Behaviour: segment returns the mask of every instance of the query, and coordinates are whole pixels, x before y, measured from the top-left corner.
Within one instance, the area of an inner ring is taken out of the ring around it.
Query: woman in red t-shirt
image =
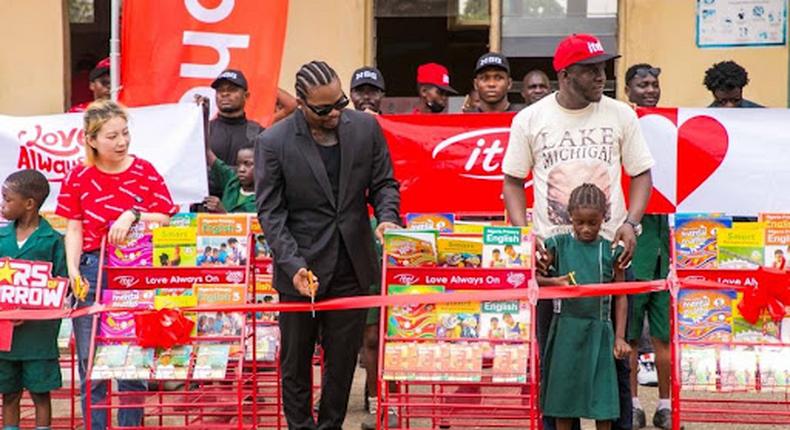
[[[74,291],[78,307],[88,306],[96,301],[96,286],[99,269],[99,254],[102,239],[106,234],[110,243],[118,244],[124,240],[132,225],[142,220],[167,224],[170,218],[177,210],[163,179],[149,162],[129,154],[130,137],[128,127],[128,114],[122,106],[108,99],[91,103],[84,115],[85,139],[85,162],[70,171],[61,188],[56,213],[68,219],[65,241],[68,273],[73,286],[82,286]],[[83,417],[85,415],[85,384],[91,337],[93,333],[92,316],[73,319],[82,388]],[[119,426],[139,426],[142,421],[142,408],[121,408],[118,414]],[[92,381],[91,404],[101,404],[106,396],[106,381]],[[105,430],[107,423],[106,410],[93,410],[91,414],[91,430]],[[119,381],[119,391],[141,391],[146,389],[144,381]]]

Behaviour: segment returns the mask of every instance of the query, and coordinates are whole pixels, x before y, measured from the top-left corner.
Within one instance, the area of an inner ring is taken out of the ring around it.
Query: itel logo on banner
[[[84,145],[84,131],[80,128],[72,128],[68,130],[46,130],[40,125],[35,125],[32,129],[18,131],[17,136],[20,146],[17,164],[17,169],[32,169],[40,171],[52,182],[59,182],[64,179],[68,171],[81,162],[79,155]]]
[[[139,283],[139,279],[133,276],[129,275],[123,275],[114,277],[114,281],[125,288],[131,288]]]
[[[432,158],[438,161],[466,157],[460,176],[471,179],[494,181],[501,181],[505,178],[501,173],[501,166],[505,150],[505,146],[509,138],[509,127],[499,127],[474,130],[455,135],[440,142],[434,149],[432,153]]]
[[[394,276],[395,280],[399,283],[405,285],[410,285],[414,284],[418,281],[418,277],[414,275],[406,273],[402,273]]]

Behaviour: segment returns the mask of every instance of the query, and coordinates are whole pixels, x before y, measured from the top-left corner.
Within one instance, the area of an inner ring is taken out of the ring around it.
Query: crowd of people
[[[210,195],[190,208],[195,212],[256,212],[266,235],[265,252],[274,254],[274,284],[282,302],[300,302],[379,293],[380,246],[384,230],[400,228],[400,196],[387,145],[375,116],[381,113],[387,86],[380,70],[363,66],[351,75],[349,97],[344,93],[339,75],[324,61],[311,61],[296,71],[295,97],[279,89],[274,125],[266,129],[244,114],[251,87],[241,70],[224,70],[213,83],[217,116],[208,120],[210,99],[197,97],[205,112],[205,147]],[[660,105],[660,68],[642,63],[629,66],[623,81],[628,104],[604,96],[607,62],[615,59],[594,36],[580,34],[567,37],[558,45],[553,61],[557,89],[544,71],[532,70],[523,77],[524,108],[508,100],[513,78],[507,57],[495,52],[483,54],[474,65],[473,91],[465,98],[464,113],[516,112],[503,165],[505,206],[513,225],[526,225],[525,177],[532,175],[534,182],[534,231],[539,239],[538,262],[540,285],[562,285],[666,278],[669,264],[669,227],[666,215],[644,215],[651,190],[653,160],[639,127],[634,108]],[[0,230],[0,256],[52,262],[52,276],[69,276],[77,308],[95,303],[102,238],[120,244],[133,225],[142,220],[164,223],[177,211],[164,180],[149,162],[131,154],[127,111],[109,98],[109,62],[101,61],[89,75],[94,102],[73,107],[72,112],[84,112],[85,163],[68,173],[58,197],[56,213],[69,221],[64,239],[37,213],[50,191],[45,177],[34,170],[12,173],[3,184],[3,217],[12,222]],[[620,296],[539,302],[536,321],[542,360],[541,404],[545,429],[579,429],[578,418],[595,418],[598,429],[628,429],[645,427],[647,417],[637,397],[637,351],[654,350],[659,400],[652,423],[659,428],[670,429],[669,298],[667,291],[630,297]],[[342,429],[359,350],[367,372],[366,395],[372,411],[362,428],[375,428],[379,309],[280,314],[283,409],[290,429]],[[26,321],[16,327],[10,352],[0,352],[4,430],[18,430],[21,392],[29,389],[35,404],[37,429],[48,429],[51,415],[49,392],[61,385],[56,336],[59,321]],[[749,75],[739,64],[725,60],[705,72],[704,84],[714,97],[710,107],[761,107],[743,97]],[[440,114],[448,111],[448,97],[459,93],[451,86],[448,68],[432,62],[417,67],[417,114]],[[84,413],[87,395],[93,405],[105,401],[107,381],[93,381],[87,394],[86,374],[93,327],[91,316],[73,319]],[[312,358],[316,343],[322,347],[325,363],[321,399],[316,422],[311,407]],[[199,259],[204,264],[219,264],[223,258],[242,258],[221,247],[207,247]],[[140,426],[143,409],[127,406],[117,412],[120,426]],[[546,162],[549,150],[565,145],[596,148]],[[109,418],[105,410],[91,410],[91,429],[104,430]],[[122,393],[146,390],[145,381],[118,381]],[[631,178],[628,205],[620,185],[622,171]],[[609,151],[611,157],[597,157],[599,151]],[[135,396],[123,396],[124,401],[135,403]]]

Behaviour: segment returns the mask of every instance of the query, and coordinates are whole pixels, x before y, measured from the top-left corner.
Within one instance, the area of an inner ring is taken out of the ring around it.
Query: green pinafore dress
[[[584,418],[598,420],[613,420],[620,416],[618,391],[614,355],[614,333],[610,316],[612,296],[555,300],[554,313],[544,354],[544,371],[541,377],[540,403],[545,416],[561,418]],[[614,278],[614,263],[622,251],[622,247],[612,250],[610,241],[601,238],[589,243],[578,241],[569,233],[548,238],[545,243],[545,248],[555,256],[551,276],[561,276],[573,272],[577,284],[593,284],[611,282]]]

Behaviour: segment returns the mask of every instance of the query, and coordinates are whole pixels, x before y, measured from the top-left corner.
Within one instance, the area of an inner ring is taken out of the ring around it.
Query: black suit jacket
[[[391,159],[386,142],[376,119],[370,114],[348,110],[342,111],[338,131],[341,159],[339,189],[336,203],[325,168],[302,111],[298,111],[265,131],[256,138],[255,164],[256,200],[259,218],[267,240],[273,252],[275,265],[274,286],[282,295],[299,296],[291,281],[301,267],[309,268],[319,279],[318,296],[324,295],[331,280],[338,256],[339,234],[345,244],[359,284],[365,291],[379,275],[379,262],[375,252],[368,211],[368,203],[373,207],[378,221],[400,224],[399,208],[400,204],[399,183],[394,179]]]

